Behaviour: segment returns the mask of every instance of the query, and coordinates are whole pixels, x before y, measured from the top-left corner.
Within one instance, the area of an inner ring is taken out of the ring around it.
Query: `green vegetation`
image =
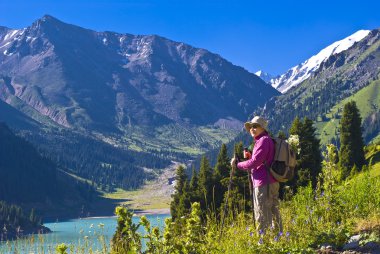
[[[353,95],[341,101],[331,108],[327,114],[325,115],[324,120],[316,123],[316,127],[318,131],[321,140],[321,144],[325,145],[329,143],[337,144],[338,140],[340,119],[342,115],[342,111],[345,104],[351,101],[355,102],[361,114],[364,123],[363,128],[364,133],[366,133],[366,129],[369,127],[366,123],[366,120],[372,117],[377,117],[375,113],[379,111],[380,103],[380,80],[375,80],[365,87]],[[377,134],[375,136],[371,133],[369,133],[369,137],[365,139],[367,142],[371,141],[371,138],[375,138]]]
[[[357,164],[346,164],[344,155],[338,160],[337,148],[333,145],[328,145],[322,166],[319,153],[319,140],[315,138],[315,132],[312,121],[306,118],[302,122],[296,117],[290,133],[300,135],[300,148],[304,150],[297,161],[298,166],[303,165],[298,172],[306,171],[315,177],[304,178],[304,182],[296,181],[296,193],[290,188],[285,188],[284,199],[281,203],[281,212],[283,219],[283,232],[278,232],[275,228],[269,229],[264,233],[253,227],[252,215],[247,204],[246,189],[240,189],[244,182],[235,175],[235,186],[230,193],[225,191],[226,175],[220,177],[222,165],[229,171],[228,159],[225,145],[221,148],[214,171],[206,157],[202,157],[199,174],[194,174],[190,183],[182,166],[177,168],[176,189],[171,206],[172,220],[167,221],[163,232],[146,230],[149,234],[143,237],[149,240],[149,249],[144,252],[140,248],[141,236],[133,234],[138,225],[130,224],[122,218],[128,212],[122,208],[117,211],[123,211],[123,216],[119,215],[120,225],[115,235],[112,249],[115,254],[130,250],[134,253],[313,253],[325,243],[340,249],[355,232],[372,230],[362,224],[364,220],[371,220],[376,224],[380,219],[380,177],[378,172],[380,164],[379,160],[380,150],[377,145],[367,147],[367,157],[372,162],[378,162],[375,166],[370,165],[357,168]],[[358,136],[361,136],[361,132],[351,132],[350,124],[360,124],[360,116],[358,110],[355,111],[355,103],[347,103],[342,122],[349,121],[345,125],[349,130],[342,129],[343,136],[342,145]],[[373,239],[380,242],[380,232],[373,231],[369,236],[363,233],[363,244]],[[226,206],[227,210],[222,209],[224,203],[218,203],[216,196],[230,195]],[[242,143],[235,145],[234,153],[242,154]],[[125,232],[133,235],[133,241],[128,241],[128,237],[118,237]],[[363,151],[362,143],[355,141],[358,149]],[[146,223],[142,220],[140,224],[146,227]],[[222,191],[214,192],[219,189],[218,180]],[[194,185],[194,178],[199,180]],[[347,175],[347,167],[351,169]]]
[[[34,209],[31,210],[29,216],[25,214],[22,208],[18,206],[14,205],[10,205],[0,200],[0,223],[1,227],[0,234],[0,241],[13,239],[18,238],[31,233],[49,232],[49,229],[42,226],[42,219],[36,215]]]
[[[295,192],[297,186],[306,186],[311,180],[312,186],[316,186],[318,176],[321,171],[321,160],[322,162],[320,147],[320,140],[316,136],[316,130],[313,126],[313,122],[306,117],[301,121],[296,117],[289,131],[289,135],[297,135],[299,139],[299,152],[297,160],[296,170],[297,174],[294,180],[289,184]]]
[[[379,242],[380,236],[375,230],[369,235],[368,230],[380,225],[380,180],[379,175],[380,163],[369,167],[357,175],[343,181],[340,180],[340,168],[336,162],[337,150],[332,144],[326,153],[322,171],[319,176],[316,188],[312,188],[311,184],[305,187],[301,187],[292,198],[281,203],[281,212],[285,231],[281,232],[270,230],[264,234],[255,230],[252,225],[252,219],[247,212],[237,207],[229,211],[225,225],[222,232],[221,223],[210,210],[204,225],[202,221],[202,215],[199,203],[193,203],[190,213],[174,221],[167,219],[165,228],[162,233],[156,229],[149,229],[149,225],[143,218],[139,224],[147,228],[147,234],[142,236],[135,233],[136,225],[126,218],[128,211],[118,207],[119,226],[113,242],[112,253],[161,253],[313,253],[323,244],[329,244],[338,247],[347,241],[349,236],[356,233],[362,233],[362,245],[371,239]],[[141,237],[147,239],[149,248],[145,251],[141,250]],[[126,237],[116,237],[123,233]]]
[[[361,125],[361,118],[355,102],[349,102],[344,105],[343,113],[340,126],[340,146],[339,161],[342,172],[342,177],[346,178],[350,173],[356,173],[354,171],[362,168],[365,163],[364,152],[364,144],[362,136]]]

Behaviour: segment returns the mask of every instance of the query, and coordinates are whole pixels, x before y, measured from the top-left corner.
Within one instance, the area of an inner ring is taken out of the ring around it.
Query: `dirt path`
[[[128,191],[118,190],[118,192],[110,194],[107,194],[104,196],[110,199],[127,200],[124,202],[120,202],[120,204],[128,205],[130,209],[134,211],[137,214],[163,214],[170,213],[170,208],[171,196],[174,191],[174,183],[175,173],[179,163],[173,161],[173,164],[167,168],[163,170],[159,176],[155,180],[147,182],[142,188],[134,191]]]

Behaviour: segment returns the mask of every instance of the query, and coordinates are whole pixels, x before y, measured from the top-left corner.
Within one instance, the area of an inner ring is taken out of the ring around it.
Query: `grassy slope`
[[[338,133],[340,118],[341,114],[344,104],[350,101],[355,101],[357,105],[361,115],[362,119],[364,119],[372,113],[377,111],[380,106],[380,79],[372,82],[366,87],[361,90],[355,94],[341,101],[334,106],[326,116],[327,117],[327,121],[316,122],[315,127],[316,127],[321,140],[321,144],[325,145],[331,142],[331,139]],[[375,139],[380,141],[380,135]]]
[[[168,179],[173,179],[175,176],[175,170],[179,164],[174,163],[172,166],[166,169],[160,174],[156,180],[147,182],[143,187],[137,190],[127,191],[119,189],[113,193],[104,193],[103,197],[113,200],[125,200],[124,202],[120,202],[119,204],[129,205],[127,206],[133,210],[165,209],[168,211],[170,207],[171,195],[174,190],[174,185],[169,183]]]
[[[157,151],[166,151],[184,153],[192,156],[196,156],[204,153],[214,148],[219,147],[223,143],[227,143],[237,135],[238,131],[219,128],[212,126],[186,127],[176,124],[165,125],[167,126],[154,127],[146,129],[139,127],[133,127],[123,130],[124,135],[106,136],[100,133],[96,133],[96,136],[105,142],[118,146],[137,151],[145,151],[149,149]]]

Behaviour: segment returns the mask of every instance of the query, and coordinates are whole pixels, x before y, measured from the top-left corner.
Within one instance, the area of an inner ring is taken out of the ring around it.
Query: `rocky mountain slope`
[[[291,68],[284,74],[278,77],[270,78],[270,82],[274,88],[278,90],[282,93],[286,93],[290,89],[296,86],[311,76],[312,76],[327,59],[334,55],[336,55],[348,49],[358,42],[364,39],[370,32],[369,30],[359,30],[353,34],[339,41],[333,43],[327,47],[323,49],[317,54],[313,56],[304,62],[298,65]]]
[[[271,97],[278,93],[255,75],[206,50],[192,47],[183,43],[171,41],[156,35],[143,36],[110,32],[97,32],[64,23],[50,16],[44,16],[29,27],[18,30],[1,27],[0,32],[0,99],[40,122],[41,116],[46,116],[58,125],[76,129],[117,132],[131,126],[158,126],[174,123],[198,125],[214,124],[222,119],[230,118],[242,121],[246,120],[246,115]],[[31,116],[30,110],[38,113]]]
[[[288,129],[295,116],[304,117],[306,116],[316,121],[327,121],[328,116],[333,107],[341,101],[353,95],[363,88],[373,84],[376,92],[380,89],[377,83],[372,83],[379,80],[380,66],[380,30],[373,30],[363,39],[355,44],[350,48],[338,54],[332,55],[320,64],[319,68],[308,78],[302,82],[296,87],[281,96],[272,99],[263,107],[255,112],[263,114],[270,119],[273,132]],[[376,119],[371,119],[374,121],[367,121],[368,125],[363,128],[370,128]],[[372,112],[376,113],[378,105],[373,105]],[[368,115],[374,116],[372,113]],[[376,133],[376,130],[371,131]]]

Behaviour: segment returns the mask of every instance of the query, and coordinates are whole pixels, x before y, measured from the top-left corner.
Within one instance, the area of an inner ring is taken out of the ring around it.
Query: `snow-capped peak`
[[[294,67],[289,70],[284,74],[277,78],[271,80],[271,85],[282,93],[286,92],[291,88],[299,84],[310,76],[314,72],[319,68],[321,63],[325,61],[332,55],[337,54],[348,49],[356,42],[360,41],[368,35],[370,31],[368,30],[360,30],[348,37],[342,40],[335,42],[329,46],[323,49],[317,54],[313,56],[307,60],[305,62]]]
[[[271,84],[271,79],[272,81],[273,77],[272,75],[262,71],[263,70],[260,70],[254,73],[254,74],[261,78],[264,81],[269,84]]]

